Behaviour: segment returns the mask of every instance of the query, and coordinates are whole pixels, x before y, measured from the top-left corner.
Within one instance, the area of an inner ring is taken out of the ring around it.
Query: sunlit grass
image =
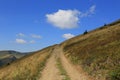
[[[98,29],[94,31],[89,32],[85,35],[78,36],[72,39],[66,41],[61,44],[61,45],[64,49],[65,55],[75,64],[82,66],[85,71],[89,73],[88,74],[93,76],[101,80],[107,79],[108,75],[111,79],[112,78],[112,75],[113,75],[117,77],[119,76],[119,78],[117,79],[112,79],[113,80],[120,80],[120,76],[119,74],[116,70],[116,68],[120,67],[120,22],[111,26],[107,26],[106,28]],[[114,72],[112,71],[115,70]],[[111,74],[108,73],[113,73]],[[110,78],[109,80],[111,80]]]
[[[42,50],[35,53],[29,55],[15,62],[10,65],[0,69],[0,80],[36,80],[39,76],[40,78],[40,73],[43,68],[44,68],[46,61],[49,57],[52,50],[52,47],[48,47],[48,48]]]

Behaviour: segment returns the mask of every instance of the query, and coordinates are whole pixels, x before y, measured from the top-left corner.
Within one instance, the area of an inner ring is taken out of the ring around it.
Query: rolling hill
[[[7,65],[14,61],[23,57],[24,56],[28,54],[26,53],[22,53],[15,51],[0,51],[0,66]]]
[[[61,46],[62,46],[66,56],[67,57],[70,59],[73,64],[82,66],[83,69],[90,75],[94,77],[99,80],[120,80],[120,20],[115,21],[107,25],[101,27],[95,30],[91,31],[86,34],[83,34],[74,38],[68,40],[62,43]]]
[[[107,24],[103,26],[92,31],[90,31],[84,34],[82,34],[58,44],[51,46],[50,46],[39,51],[37,51],[31,54],[21,58],[18,60],[7,66],[0,68],[0,80],[120,80],[120,20],[118,20],[112,23],[108,24]]]
[[[37,77],[39,73],[39,71],[41,71],[43,67],[44,66],[46,61],[50,55],[50,53],[52,50],[53,49],[51,45],[50,47],[48,47],[39,51],[37,51],[21,58],[15,61],[9,65],[4,67],[1,67],[0,70],[0,80],[35,80]]]

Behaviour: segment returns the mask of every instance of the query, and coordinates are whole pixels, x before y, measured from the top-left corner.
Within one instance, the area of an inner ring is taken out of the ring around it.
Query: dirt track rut
[[[56,63],[56,59],[57,55],[56,54],[56,50],[55,50],[50,54],[52,54],[50,58],[49,58],[45,68],[44,69],[42,73],[42,77],[38,80],[62,80],[59,74],[59,70],[57,68]]]
[[[72,80],[90,80],[87,76],[82,73],[81,74],[78,70],[77,71],[75,67],[74,69],[74,67],[66,58],[63,53],[62,48],[61,48],[58,46],[56,46],[52,53],[50,54],[52,54],[50,58],[49,58],[47,63],[42,73],[42,75],[40,79],[38,80],[65,80],[63,79],[62,78],[59,72],[60,72],[58,68],[57,69],[56,60],[58,58],[60,58],[62,64],[67,73],[67,74],[70,78]]]

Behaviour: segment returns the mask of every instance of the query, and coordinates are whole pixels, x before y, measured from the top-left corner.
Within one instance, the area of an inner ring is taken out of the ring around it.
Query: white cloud
[[[89,12],[92,14],[94,14],[96,7],[96,5],[94,5],[90,7]]]
[[[26,35],[22,33],[18,33],[20,34],[16,34],[18,35],[16,36],[20,38],[16,38],[16,40],[14,42],[18,44],[33,44],[37,42],[34,40],[29,40],[33,38],[40,39],[42,37],[39,35],[34,34],[28,35]],[[20,37],[23,37],[25,36],[25,39]],[[26,39],[27,39],[27,40],[26,41]]]
[[[16,39],[16,43],[21,44],[26,44],[28,42],[26,40],[22,39]]]
[[[89,9],[89,10],[84,13],[81,13],[80,17],[87,17],[93,14],[94,14],[96,7],[96,5],[92,5]]]
[[[42,37],[40,35],[32,34],[31,33],[31,37],[34,38],[40,39]]]
[[[78,10],[61,10],[61,9],[56,12],[50,14],[46,14],[47,21],[51,24],[61,29],[69,29],[76,28],[78,25],[81,19],[85,17],[92,16],[90,15],[94,14],[96,7],[96,5],[92,5],[86,12],[82,12]]]
[[[22,33],[18,33],[17,36],[22,37],[24,37],[26,35]]]
[[[33,44],[36,42],[33,40],[31,40],[30,43]]]
[[[47,19],[48,22],[57,27],[63,29],[69,29],[74,28],[78,26],[79,20],[80,11],[76,10],[58,10],[57,12],[50,14],[48,14],[46,15]]]
[[[63,36],[62,37],[66,39],[69,39],[74,37],[76,36],[70,33],[66,33],[68,34],[63,34]]]

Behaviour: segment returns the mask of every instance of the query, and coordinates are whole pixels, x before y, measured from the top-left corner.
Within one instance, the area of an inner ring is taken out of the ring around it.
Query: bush
[[[84,35],[88,33],[87,30],[84,32]]]
[[[107,24],[104,24],[104,26],[107,26]]]

